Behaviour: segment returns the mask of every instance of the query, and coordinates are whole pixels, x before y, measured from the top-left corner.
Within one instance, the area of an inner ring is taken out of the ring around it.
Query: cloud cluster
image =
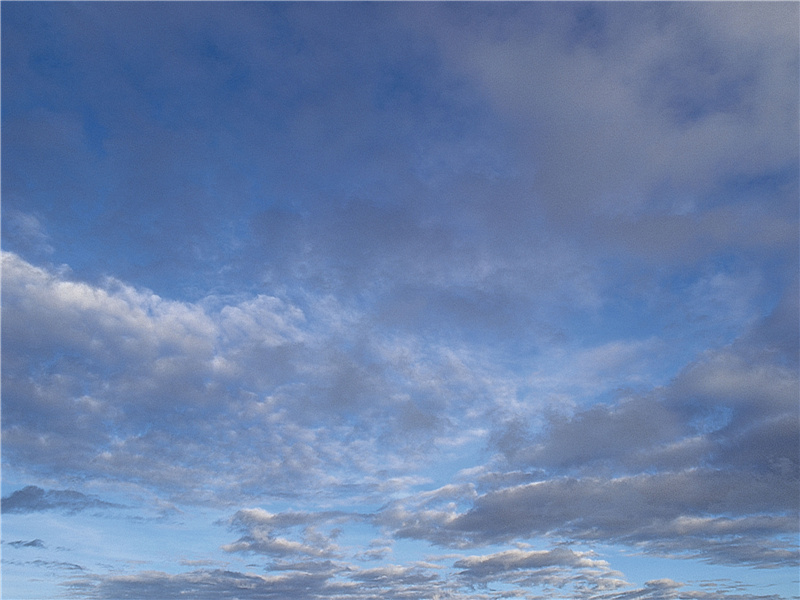
[[[242,599],[293,597],[303,599],[330,598],[336,600],[364,600],[377,597],[401,600],[428,598],[439,600],[497,600],[511,597],[538,598],[579,598],[583,600],[671,600],[675,599],[710,600],[721,598],[728,600],[778,600],[780,596],[749,593],[748,586],[735,582],[702,582],[700,590],[670,579],[649,580],[642,587],[632,588],[604,563],[568,550],[556,548],[550,551],[517,552],[513,551],[479,558],[469,557],[457,562],[455,567],[465,569],[446,582],[440,574],[441,566],[431,565],[402,566],[396,565],[361,570],[328,564],[324,570],[295,571],[274,575],[265,575],[224,570],[199,570],[175,575],[163,572],[142,572],[134,575],[73,578],[67,585],[67,589],[83,598],[103,600],[157,595],[166,600],[181,598],[188,594],[201,599],[231,596]],[[540,595],[533,591],[537,586],[546,593]]]
[[[320,381],[337,380],[337,414],[311,400],[302,389],[315,375],[303,357],[308,347],[327,350],[312,314],[275,297],[262,296],[215,308],[215,299],[194,305],[168,301],[113,281],[91,285],[33,266],[13,254],[4,253],[4,311],[52,334],[43,339],[14,324],[3,335],[30,354],[15,354],[4,376],[6,423],[3,444],[19,465],[36,463],[38,469],[68,467],[88,475],[139,481],[159,493],[188,502],[227,503],[227,497],[264,497],[264,475],[279,473],[283,485],[304,481],[321,489],[341,486],[332,498],[393,488],[396,498],[375,512],[238,510],[227,524],[242,535],[222,550],[264,558],[268,576],[206,570],[178,575],[147,573],[122,577],[101,576],[73,584],[100,598],[113,597],[128,585],[135,595],[156,585],[168,599],[172,590],[243,588],[259,594],[285,586],[319,586],[318,597],[351,597],[353,581],[386,597],[417,593],[463,593],[443,583],[442,570],[451,569],[465,588],[498,584],[572,590],[586,598],[628,585],[603,559],[567,549],[503,551],[457,558],[434,566],[361,567],[367,554],[338,543],[338,527],[355,522],[375,526],[388,538],[421,540],[453,549],[476,549],[544,537],[588,543],[619,544],[664,557],[700,559],[711,563],[778,567],[797,564],[798,453],[796,295],[789,291],[775,309],[731,344],[699,356],[664,387],[622,397],[610,403],[552,413],[541,428],[526,427],[524,418],[499,423],[506,431],[493,437],[498,453],[484,466],[467,469],[461,475],[466,481],[415,494],[406,491],[415,479],[379,482],[373,460],[361,455],[366,449],[405,448],[386,431],[369,427],[365,420],[389,409],[401,419],[410,405],[407,395],[390,404],[359,402],[354,380],[370,379],[363,366],[365,356],[384,356],[397,367],[373,366],[373,386],[384,385],[387,371],[439,400],[427,408],[456,423],[442,399],[454,385],[473,386],[476,374],[454,369],[454,358],[435,366],[415,364],[413,353],[375,344],[333,354]],[[28,486],[3,499],[3,512],[113,508],[113,504],[77,492]],[[218,465],[231,462],[225,448],[242,452],[282,451],[280,462],[236,463],[236,470],[217,474]],[[186,496],[192,481],[214,482],[213,496]],[[29,411],[42,401],[42,418],[31,419],[14,398],[23,389]],[[447,430],[441,425],[426,429],[412,419],[401,426],[432,437]],[[276,348],[285,351],[279,379],[268,363]],[[54,443],[86,451],[85,456],[51,454]],[[359,479],[341,480],[333,468],[360,468]],[[424,374],[447,367],[448,383],[433,381]],[[70,429],[59,424],[59,410],[73,420]],[[269,492],[273,498],[288,493],[281,488]],[[289,382],[303,372],[304,384]],[[21,300],[36,296],[35,306]]]
[[[306,486],[325,488],[358,484],[363,494],[383,491],[400,482],[422,450],[455,427],[447,416],[448,404],[461,394],[486,395],[486,383],[469,371],[456,353],[385,338],[370,338],[361,329],[360,318],[323,299],[303,310],[285,300],[261,295],[226,304],[212,297],[195,304],[170,301],[112,280],[95,285],[73,281],[66,275],[35,267],[14,254],[4,253],[4,348],[14,350],[4,355],[4,452],[17,463],[54,473],[64,471],[141,483],[189,501],[218,502],[267,492],[278,497]],[[199,497],[193,492],[212,483],[213,496]],[[391,448],[406,448],[390,460]],[[378,460],[384,464],[382,475],[376,472]]]
[[[510,422],[510,432],[496,438],[500,462],[507,472],[468,472],[469,476],[481,475],[483,494],[472,488],[443,487],[435,504],[430,496],[398,500],[380,516],[398,535],[452,547],[471,547],[543,536],[621,543],[662,556],[699,558],[712,563],[778,567],[799,562],[796,540],[800,483],[800,420],[797,409],[800,384],[795,363],[798,335],[797,296],[791,291],[775,311],[730,346],[706,353],[679,373],[669,385],[643,396],[626,397],[612,404],[591,406],[568,416],[555,414],[545,428],[536,434]],[[774,327],[779,317],[783,327]]]
[[[735,582],[682,583],[656,575],[630,585],[612,562],[615,552],[781,572],[796,565],[800,477],[798,228],[798,8],[795,4],[283,4],[13,3],[3,9],[3,182],[2,327],[3,467],[15,480],[1,507],[10,520],[47,510],[66,520],[122,508],[96,495],[99,488],[126,506],[214,516],[232,539],[177,561],[185,572],[45,560],[58,543],[37,532],[15,532],[11,553],[44,553],[37,561],[5,561],[12,567],[66,573],[65,592],[81,598],[249,598],[486,600],[512,597],[596,600],[767,600]]]

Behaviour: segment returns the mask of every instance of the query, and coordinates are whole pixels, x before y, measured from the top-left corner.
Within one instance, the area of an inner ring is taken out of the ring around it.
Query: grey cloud
[[[108,509],[125,508],[121,505],[109,502],[72,490],[45,490],[36,486],[27,486],[2,499],[2,513],[27,513],[47,511],[52,510],[73,513],[93,509]]]
[[[6,543],[12,547],[19,548],[45,548],[45,544],[42,540],[37,538],[29,541],[19,540]]]
[[[402,590],[413,595],[414,586],[428,583],[439,579],[438,574],[426,572],[422,569],[411,566],[389,565],[367,569],[359,570],[350,575],[350,578],[361,583],[368,588],[382,588],[387,587],[391,589]]]
[[[479,589],[490,589],[495,585],[511,586],[520,592],[534,588],[542,589],[542,598],[593,598],[595,594],[626,587],[628,583],[620,576],[623,574],[610,570],[604,565],[589,567],[556,564],[552,565],[527,567],[518,565],[509,565],[509,569],[499,569],[495,572],[485,571],[479,568],[474,570],[468,569],[459,573],[458,577],[467,586]]]
[[[262,509],[242,509],[230,518],[229,525],[233,529],[246,534],[234,543],[223,546],[223,550],[229,552],[261,554],[278,557],[291,556],[325,558],[336,557],[341,554],[341,550],[335,542],[336,530],[323,532],[319,526],[334,524],[354,519],[363,520],[357,515],[349,515],[345,513],[305,513],[299,512],[271,513]],[[300,538],[290,540],[287,535]],[[299,532],[292,531],[299,528]]]
[[[583,585],[595,590],[608,590],[622,587],[626,585],[621,573],[611,570],[607,562],[593,557],[591,553],[575,552],[568,548],[558,547],[548,551],[540,550],[510,550],[493,554],[478,556],[470,556],[455,562],[453,567],[461,570],[458,576],[471,585],[495,582],[513,583],[522,587],[533,585],[544,585],[545,589],[556,588],[560,590],[573,586],[576,594]]]
[[[661,599],[682,598],[738,600],[766,600],[773,597],[748,595],[743,586],[725,582],[699,582],[706,591],[700,592],[685,589],[685,584],[666,579],[648,581],[642,588],[634,589],[604,561],[590,552],[578,552],[561,546],[545,551],[519,549],[485,555],[466,556],[455,561],[451,572],[438,559],[433,563],[389,564],[367,569],[351,564],[333,561],[277,561],[267,565],[267,575],[218,569],[203,569],[182,573],[142,572],[121,576],[112,574],[94,575],[85,574],[64,584],[73,596],[103,600],[133,597],[181,598],[189,595],[200,599],[232,596],[240,599],[284,597],[307,599],[364,600],[379,597],[391,600],[429,598],[444,600],[469,600],[511,597],[579,598],[583,600],[632,600],[636,598]],[[502,585],[502,592],[491,589],[493,585]],[[534,595],[540,589],[544,595]]]
[[[772,247],[773,256],[796,245],[796,232],[786,226],[796,215],[797,176],[784,192],[772,197],[769,216],[752,214],[745,202],[727,202],[720,208],[717,198],[728,193],[732,181],[748,181],[793,172],[798,152],[796,107],[798,100],[796,45],[796,7],[781,6],[765,12],[749,6],[746,28],[737,7],[718,5],[704,7],[655,5],[632,8],[612,5],[565,10],[533,5],[516,9],[513,21],[507,13],[476,10],[455,17],[448,8],[431,7],[418,22],[419,28],[433,33],[449,65],[479,83],[492,102],[518,124],[525,121],[530,140],[524,151],[536,166],[534,181],[535,201],[518,205],[527,216],[543,211],[568,235],[578,232],[597,249],[626,250],[662,264],[692,262],[737,241]],[[576,36],[572,45],[564,43],[582,22],[595,24],[599,36]],[[776,40],[772,51],[765,51],[764,39]],[[520,209],[501,211],[520,220]],[[774,226],[784,234],[764,236]]]
[[[557,567],[537,567],[540,577],[531,578],[530,572],[523,569],[515,573],[521,578],[514,580],[514,572],[498,572],[494,582],[505,584],[502,592],[483,587],[480,578],[463,578],[444,583],[440,576],[423,565],[400,566],[388,565],[372,569],[361,569],[339,565],[328,565],[326,570],[306,572],[298,571],[264,575],[222,570],[200,570],[177,574],[157,572],[142,572],[125,576],[99,575],[72,579],[64,584],[68,591],[76,597],[104,600],[127,598],[156,597],[168,600],[189,596],[203,600],[230,596],[244,600],[259,598],[283,598],[349,600],[367,600],[378,597],[394,600],[428,598],[439,600],[485,600],[511,597],[554,598],[579,598],[583,600],[670,600],[675,598],[741,600],[774,600],[778,596],[760,596],[742,593],[741,586],[722,585],[710,582],[703,586],[714,590],[699,592],[685,589],[685,584],[666,579],[648,581],[642,588],[630,590],[629,585],[601,564],[590,567],[574,567],[574,560],[564,555],[555,560]],[[533,586],[541,586],[547,595],[536,595]]]
[[[654,600],[675,600],[679,599],[704,600],[712,600],[716,598],[724,598],[728,600],[780,600],[780,595],[762,595],[742,593],[736,593],[737,589],[732,592],[723,586],[708,585],[705,587],[718,587],[712,591],[697,591],[685,589],[686,584],[669,579],[660,579],[645,582],[644,587],[636,589],[600,596],[605,600],[635,600],[639,599]]]
[[[198,497],[191,481],[217,481],[216,500],[269,489],[274,496],[292,493],[316,480],[352,487],[353,476],[344,481],[344,472],[371,470],[383,451],[400,447],[398,470],[408,469],[440,433],[454,430],[455,423],[442,416],[451,400],[470,394],[481,398],[485,383],[461,363],[451,348],[423,347],[415,339],[367,336],[362,313],[312,296],[302,307],[274,296],[237,297],[232,303],[212,296],[197,304],[170,301],[111,279],[96,285],[71,280],[63,273],[35,267],[14,254],[4,253],[3,294],[3,329],[4,451],[15,460],[93,476],[132,477],[185,500],[205,502],[213,497]],[[237,460],[237,473],[214,467],[235,444],[238,453],[244,447],[254,460]],[[376,487],[355,475],[364,494]]]
[[[775,361],[763,362],[724,350],[709,354],[685,369],[667,388],[653,391],[648,396],[627,398],[612,405],[597,405],[569,416],[559,415],[550,418],[542,435],[534,436],[526,426],[513,421],[506,423],[495,435],[494,442],[513,466],[562,472],[591,472],[599,468],[614,472],[634,473],[646,469],[683,469],[702,464],[712,464],[720,468],[746,469],[755,473],[778,472],[795,479],[799,476],[797,433],[800,429],[796,412],[798,380],[796,372]]]
[[[454,529],[481,535],[488,534],[488,539],[563,528],[588,537],[605,534],[612,538],[631,535],[644,523],[662,519],[671,520],[685,515],[718,514],[745,515],[755,513],[779,514],[795,510],[796,483],[775,475],[750,479],[746,473],[703,469],[693,469],[675,473],[644,474],[610,479],[601,479],[588,477],[555,479],[488,493],[476,500],[474,508],[454,522]],[[529,511],[530,506],[538,507],[536,511]]]
[[[646,398],[633,398],[612,406],[596,405],[571,417],[557,416],[551,419],[546,433],[538,444],[528,447],[503,447],[516,463],[552,470],[581,468],[588,472],[605,464],[635,464],[646,460],[660,449],[686,434],[685,428],[678,418],[659,402]]]
[[[200,600],[209,600],[228,596],[242,599],[297,598],[302,600],[315,598],[335,592],[342,585],[329,583],[330,573],[316,574],[300,572],[270,576],[221,570],[200,570],[187,573],[171,574],[160,572],[145,572],[133,575],[97,577],[91,579],[73,581],[66,585],[81,597],[107,600],[123,598],[160,598],[167,600],[190,597]]]
[[[437,591],[436,577],[414,567],[386,567],[368,570],[344,569],[340,566],[332,566],[327,570],[312,572],[296,571],[265,575],[219,570],[201,570],[179,574],[170,574],[158,572],[146,572],[125,576],[100,576],[74,580],[67,585],[79,597],[106,600],[131,597],[155,597],[169,600],[189,596],[200,599],[208,599],[231,596],[244,600],[249,599],[280,598],[358,600],[379,597],[397,600],[433,596]],[[333,577],[342,572],[347,577],[338,580]]]
[[[729,346],[707,351],[683,369],[667,386],[611,403],[548,417],[542,431],[534,431],[522,417],[507,421],[493,436],[493,444],[503,455],[480,480],[482,493],[467,510],[437,512],[414,508],[413,502],[389,508],[385,514],[399,536],[424,539],[447,546],[460,547],[515,540],[533,535],[551,535],[594,540],[613,540],[664,556],[696,558],[714,563],[777,567],[798,563],[798,551],[791,537],[796,532],[800,493],[798,395],[797,369],[791,358],[797,355],[797,338],[785,333],[797,330],[797,315],[786,307],[796,305],[791,286],[773,312],[756,322]]]
[[[455,562],[454,566],[473,576],[483,577],[510,570],[521,569],[540,568],[553,566],[590,567],[607,566],[607,562],[589,558],[583,553],[577,553],[567,548],[556,548],[548,551],[537,551],[511,550],[495,554],[478,556],[471,556]]]
[[[31,561],[18,561],[14,560],[2,561],[5,563],[12,565],[29,565],[50,570],[71,572],[75,573],[80,572],[86,572],[86,570],[83,566],[73,563],[61,561],[54,561],[39,559]]]
[[[669,546],[669,555],[699,557],[712,562],[727,564],[753,564],[768,567],[797,563],[797,546],[781,539],[796,529],[798,483],[774,473],[755,477],[747,472],[693,469],[682,472],[647,474],[607,479],[592,477],[551,479],[486,493],[476,498],[468,510],[458,511],[451,505],[417,507],[402,503],[388,507],[379,515],[378,522],[394,531],[396,536],[427,540],[436,544],[452,547],[474,547],[544,535],[628,544],[657,554]]]

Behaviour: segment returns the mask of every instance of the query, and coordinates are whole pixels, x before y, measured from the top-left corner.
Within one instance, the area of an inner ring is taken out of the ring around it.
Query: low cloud
[[[124,506],[106,501],[72,490],[45,490],[36,486],[27,486],[2,499],[2,513],[28,513],[48,511],[58,511],[68,513],[75,513],[92,509],[111,509],[124,508]]]
[[[335,542],[338,530],[324,532],[319,526],[343,522],[349,520],[363,518],[343,513],[305,513],[301,512],[271,513],[262,509],[244,509],[239,511],[230,519],[229,524],[232,529],[245,533],[240,539],[233,543],[223,546],[224,551],[236,553],[250,553],[278,557],[297,556],[302,557],[327,558],[340,556],[341,550]],[[287,539],[286,534],[292,534],[299,539]]]
[[[470,366],[476,360],[445,348],[423,346],[413,339],[366,336],[361,315],[332,301],[314,298],[304,310],[284,299],[264,295],[225,305],[213,296],[195,304],[170,301],[112,280],[94,285],[70,280],[66,275],[33,266],[15,254],[3,252],[4,367],[3,371],[4,455],[20,464],[34,464],[53,473],[68,471],[92,477],[140,481],[176,501],[222,503],[242,500],[250,491],[267,489],[277,498],[316,486],[323,494],[339,488],[366,496],[383,494],[386,481],[400,482],[440,437],[460,432],[446,415],[450,403],[463,395],[485,398],[487,381]],[[392,465],[392,476],[373,476],[385,464]],[[45,369],[35,381],[28,374],[39,367]],[[201,496],[196,490],[211,488],[217,491]]]
[[[43,541],[37,538],[33,540],[27,541],[19,540],[6,543],[12,547],[19,548],[44,548],[46,547]]]

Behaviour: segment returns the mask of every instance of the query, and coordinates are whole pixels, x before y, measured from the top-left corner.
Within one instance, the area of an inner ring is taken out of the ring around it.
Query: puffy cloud
[[[71,281],[67,274],[36,267],[12,253],[4,253],[3,327],[4,450],[19,464],[33,464],[59,471],[65,468],[92,476],[134,478],[167,493],[191,500],[192,481],[215,482],[215,498],[237,497],[268,479],[281,481],[276,494],[288,492],[301,480],[323,486],[345,483],[338,476],[351,467],[365,494],[399,479],[369,474],[383,446],[406,446],[409,456],[395,456],[401,473],[423,446],[454,427],[442,414],[449,398],[469,387],[485,385],[466,369],[454,372],[455,354],[410,344],[401,347],[390,338],[368,339],[360,328],[340,327],[323,301],[304,310],[282,298],[260,295],[229,304],[210,296],[202,303],[174,302],[110,279],[98,284]],[[232,451],[245,453],[253,459],[234,461],[235,471],[220,468]]]
[[[454,568],[461,569],[458,576],[471,585],[494,582],[513,583],[523,589],[527,586],[539,585],[560,590],[570,588],[579,594],[590,589],[596,591],[608,591],[627,585],[621,573],[611,570],[606,561],[593,558],[591,553],[576,552],[568,548],[558,547],[548,551],[532,550],[510,550],[493,554],[466,557],[453,563]]]
[[[345,521],[359,517],[342,513],[310,513],[290,512],[274,514],[262,509],[244,509],[237,512],[229,521],[230,527],[246,534],[234,543],[223,546],[226,552],[251,553],[278,557],[289,556],[324,558],[339,556],[341,552],[335,541],[336,531],[325,534],[318,529],[319,524]],[[288,532],[295,528],[301,528],[301,542],[276,535],[282,532]]]

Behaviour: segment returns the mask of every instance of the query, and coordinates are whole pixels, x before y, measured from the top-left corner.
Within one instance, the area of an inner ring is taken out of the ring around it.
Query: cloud
[[[337,529],[325,533],[318,526],[339,523],[354,520],[364,520],[361,516],[344,513],[315,513],[287,512],[274,514],[262,509],[245,509],[237,511],[229,521],[229,527],[246,534],[238,540],[222,547],[226,552],[251,553],[279,557],[302,557],[327,558],[340,556],[342,551],[334,541],[337,536]],[[277,535],[291,532],[298,529],[301,542]]]
[[[33,540],[28,541],[20,540],[9,542],[7,544],[16,548],[45,548],[45,544],[42,540],[37,538]]]
[[[567,235],[578,233],[596,249],[631,252],[659,264],[689,263],[734,244],[739,248],[751,244],[774,248],[796,245],[796,233],[786,229],[786,220],[753,213],[737,202],[719,206],[712,200],[732,187],[732,181],[749,181],[767,173],[792,172],[798,156],[797,131],[797,31],[789,25],[797,10],[787,6],[763,19],[750,12],[723,5],[670,9],[658,5],[632,8],[610,5],[569,9],[532,5],[501,11],[477,9],[457,15],[448,7],[432,7],[419,13],[418,27],[433,33],[448,65],[478,84],[496,108],[514,122],[528,143],[525,147],[532,165],[534,200],[524,203],[507,199],[509,219],[546,212],[552,224]],[[773,197],[771,206],[782,205],[775,214],[795,214],[796,176],[791,175],[793,192]],[[777,41],[771,52],[764,52],[764,39],[757,31]],[[759,24],[751,28],[741,23],[745,12]],[[754,228],[742,227],[747,214],[752,214]],[[785,231],[772,237],[763,235],[771,228]]]
[[[484,566],[490,567],[493,562],[518,559],[510,570],[499,570],[495,573],[465,572],[447,583],[426,565],[390,565],[369,569],[361,569],[328,563],[325,570],[262,575],[217,569],[199,570],[177,574],[149,571],[124,576],[110,575],[74,578],[65,584],[68,590],[85,598],[107,600],[123,597],[156,597],[168,600],[189,595],[200,599],[230,596],[243,599],[291,597],[306,599],[325,597],[335,600],[366,600],[377,596],[394,600],[428,597],[437,599],[466,600],[517,597],[579,598],[583,600],[669,600],[675,598],[741,600],[777,600],[779,596],[747,593],[747,586],[731,582],[699,582],[704,591],[688,589],[686,584],[669,579],[649,580],[641,587],[633,589],[599,561],[582,558],[575,552],[573,558],[561,548],[539,553],[506,553],[485,557]],[[476,567],[480,557],[467,557],[466,562]],[[543,586],[546,595],[537,595],[532,586]],[[502,585],[502,591],[486,586],[489,582]],[[580,566],[588,561],[596,563],[592,567]]]
[[[331,574],[319,574],[296,572],[272,576],[221,570],[198,570],[186,573],[172,574],[161,572],[143,572],[138,574],[109,576],[101,578],[73,581],[68,584],[69,588],[85,597],[101,599],[127,597],[157,597],[166,600],[185,598],[187,594],[199,600],[211,599],[228,596],[244,599],[267,598],[286,598],[311,599],[330,592],[334,592],[342,586],[328,583]]]
[[[83,566],[73,563],[61,561],[55,561],[39,559],[31,561],[21,561],[11,560],[3,561],[5,564],[18,566],[23,565],[28,565],[40,568],[62,572],[64,571],[76,573],[79,572],[86,572],[86,570]]]
[[[711,600],[716,597],[723,597],[729,600],[778,600],[779,596],[775,595],[762,595],[743,593],[737,593],[726,590],[724,586],[719,586],[715,591],[700,591],[684,589],[687,585],[667,578],[663,579],[646,581],[643,587],[633,590],[629,590],[604,596],[609,600],[632,600],[636,599],[669,600],[680,598],[686,598],[694,600]],[[709,587],[715,585],[711,583]],[[735,591],[737,586],[733,586]]]
[[[49,237],[40,219],[35,215],[12,208],[4,211],[3,226],[3,241],[5,249],[14,249],[21,254],[30,256],[32,258],[39,258],[52,254],[55,250],[49,242]]]
[[[585,586],[596,591],[607,591],[628,585],[621,573],[611,570],[607,561],[595,559],[591,553],[575,552],[568,548],[558,547],[551,550],[510,550],[492,554],[472,556],[456,561],[453,566],[461,570],[457,575],[469,585],[486,585],[493,582],[512,583],[522,588],[533,585],[544,585],[545,589],[554,588],[562,590],[566,587],[575,586],[576,592]]]
[[[45,490],[36,486],[29,485],[2,499],[2,513],[27,513],[47,511],[52,510],[73,513],[91,509],[102,509],[125,508],[121,505],[104,501],[73,490]],[[25,545],[34,545],[38,541],[41,545],[41,540],[35,540]]]
[[[796,355],[796,338],[790,345],[774,320],[780,316],[786,329],[796,329],[797,316],[781,302],[772,313],[757,321],[732,344],[706,352],[688,365],[665,387],[567,413],[553,413],[540,431],[531,428],[522,421],[508,421],[492,439],[502,454],[480,472],[480,486],[448,486],[434,492],[403,498],[387,505],[375,519],[398,537],[425,540],[447,547],[472,548],[541,536],[624,544],[655,555],[698,559],[717,564],[747,564],[773,568],[797,564],[797,498],[800,493],[798,395],[798,375],[789,358]],[[475,478],[478,472],[464,472],[463,477]]]
[[[795,566],[799,475],[797,284],[798,6],[565,4],[165,5],[13,5],[3,12],[4,111],[3,330],[3,459],[22,482],[85,481],[82,491],[29,486],[4,498],[4,513],[99,511],[117,506],[83,493],[101,488],[190,517],[222,510],[232,537],[214,562],[183,562],[189,572],[76,571],[67,591],[80,597],[470,598],[745,598],[746,590],[699,591],[665,578],[628,586],[603,548],[723,565],[777,569]],[[455,554],[414,562],[429,544]],[[247,560],[258,574],[215,568]]]
[[[725,544],[715,549],[708,542],[713,539],[735,545],[743,539],[751,539],[760,526],[766,528],[759,539],[766,544],[771,536],[785,536],[792,531],[792,516],[796,511],[796,484],[776,475],[750,480],[745,473],[697,470],[674,473],[632,476],[612,479],[584,478],[553,479],[485,494],[477,499],[470,510],[453,518],[441,532],[428,534],[437,543],[461,543],[466,539],[478,544],[512,540],[533,535],[558,534],[580,539],[634,544],[643,549],[657,549],[661,540],[680,539],[676,545],[695,556],[697,548],[712,561],[729,562],[720,550]],[[735,515],[735,526],[715,531],[712,526],[696,531],[694,536],[680,527],[684,520],[709,515]],[[768,551],[754,553],[747,562],[777,567],[784,560],[796,562],[796,554],[782,555],[776,563]],[[752,514],[758,526],[748,522]],[[761,514],[774,517],[763,521]],[[538,507],[536,511],[529,511],[530,506]],[[782,545],[774,540],[770,545]]]
[[[6,456],[60,473],[65,469],[92,477],[134,479],[183,501],[237,501],[250,490],[270,489],[278,497],[312,485],[327,489],[357,485],[363,495],[385,491],[388,482],[412,484],[414,479],[403,479],[430,447],[464,435],[449,412],[464,409],[464,398],[488,398],[496,376],[478,367],[481,358],[459,348],[421,343],[414,335],[368,335],[369,325],[360,311],[313,296],[300,306],[286,299],[263,294],[225,301],[212,295],[197,303],[171,301],[112,279],[93,284],[73,280],[66,274],[34,266],[14,254],[4,252],[4,447]],[[215,494],[197,497],[198,481],[214,482]],[[467,431],[480,433],[477,417]],[[375,474],[379,464],[391,471]]]
[[[568,548],[557,548],[549,551],[534,551],[512,550],[490,555],[471,556],[457,561],[453,564],[457,568],[464,569],[464,574],[483,578],[501,572],[520,569],[535,569],[559,565],[574,567],[593,567],[608,566],[605,561],[591,559],[580,553],[576,553]]]

